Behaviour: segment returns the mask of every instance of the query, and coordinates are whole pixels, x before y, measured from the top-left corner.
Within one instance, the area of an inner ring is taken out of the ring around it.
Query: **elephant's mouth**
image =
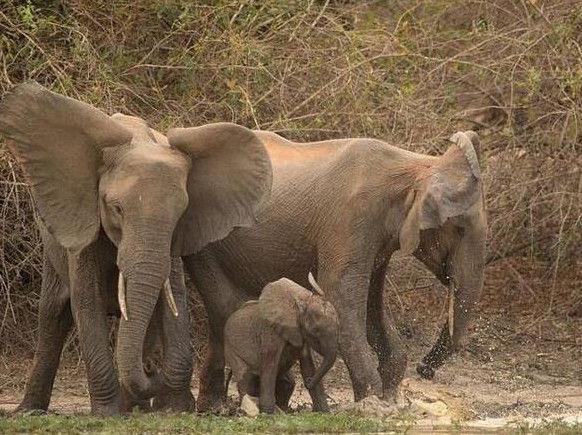
[[[129,321],[129,317],[127,308],[126,295],[126,287],[125,278],[122,272],[120,270],[118,281],[118,301],[120,310],[122,316],[125,321]],[[172,313],[177,318],[179,314],[177,307],[173,294],[169,277],[165,281],[163,287],[163,293],[167,303]]]

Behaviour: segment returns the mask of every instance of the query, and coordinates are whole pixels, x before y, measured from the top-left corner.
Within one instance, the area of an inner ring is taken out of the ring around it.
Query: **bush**
[[[451,132],[468,128],[477,129],[482,137],[490,228],[489,257],[491,263],[512,255],[544,263],[542,280],[554,284],[564,265],[576,264],[581,239],[582,195],[581,153],[582,51],[582,7],[578,1],[514,2],[507,0],[457,2],[452,0],[375,2],[325,1],[244,1],[192,2],[188,0],[151,0],[142,2],[93,0],[27,1],[5,0],[0,16],[0,87],[3,91],[30,77],[58,92],[86,101],[111,113],[120,111],[141,116],[162,131],[172,125],[195,125],[215,121],[232,121],[254,128],[272,130],[297,141],[361,135],[382,138],[400,146],[435,154],[443,152]],[[0,148],[2,226],[0,257],[0,342],[11,344],[16,350],[31,350],[39,281],[41,247],[33,222],[30,195],[14,162],[4,148]],[[573,307],[582,296],[574,291],[564,305]]]

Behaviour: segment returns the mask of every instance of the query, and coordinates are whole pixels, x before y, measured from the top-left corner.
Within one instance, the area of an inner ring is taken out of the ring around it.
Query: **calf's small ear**
[[[279,280],[266,285],[259,299],[259,312],[261,316],[266,322],[270,326],[282,337],[294,346],[300,348],[303,344],[303,339],[300,322],[302,302],[306,296],[305,294],[310,295],[310,292],[287,278],[283,278]]]

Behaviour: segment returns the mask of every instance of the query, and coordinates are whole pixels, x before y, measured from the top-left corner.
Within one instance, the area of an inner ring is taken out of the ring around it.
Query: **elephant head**
[[[55,239],[73,255],[93,244],[102,228],[117,248],[117,265],[119,269],[119,298],[123,319],[120,323],[117,348],[120,383],[137,397],[153,396],[160,380],[145,375],[142,358],[145,334],[162,290],[171,309],[178,316],[169,285],[170,261],[172,256],[184,256],[197,252],[209,243],[224,237],[235,227],[249,225],[254,221],[255,210],[270,191],[271,169],[269,158],[262,144],[249,129],[229,123],[210,124],[201,127],[171,129],[166,137],[150,128],[142,119],[121,115],[109,116],[88,104],[51,92],[32,81],[18,86],[4,98],[0,106],[0,130],[7,138],[8,146],[21,162],[33,190],[39,216]]]
[[[307,387],[311,388],[318,383],[334,364],[338,348],[339,324],[336,312],[331,303],[323,299],[323,293],[315,283],[314,289],[319,295],[313,293],[285,277],[266,286],[259,299],[259,311],[262,318],[283,338],[293,346],[305,349],[313,349],[322,356],[323,360],[312,379],[307,381]]]
[[[483,274],[485,262],[485,243],[487,227],[479,160],[479,137],[474,131],[456,132],[449,140],[453,143],[441,157],[423,157],[413,162],[411,187],[405,196],[403,221],[398,234],[400,250],[406,254],[413,254],[431,269],[440,281],[450,289],[449,317],[438,341],[418,369],[420,374],[429,378],[433,376],[435,368],[441,365],[449,354],[459,348],[466,333],[468,320],[479,298],[483,284]]]

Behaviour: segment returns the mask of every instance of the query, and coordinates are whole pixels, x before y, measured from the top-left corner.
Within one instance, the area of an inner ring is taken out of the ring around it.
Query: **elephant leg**
[[[377,263],[371,277],[368,297],[367,318],[368,340],[378,357],[378,369],[382,382],[382,391],[384,400],[395,400],[398,387],[403,379],[407,363],[407,358],[403,344],[395,327],[387,315],[384,305],[383,294],[384,283],[388,260],[383,257]]]
[[[153,406],[155,410],[169,410],[175,412],[191,412],[195,410],[195,400],[190,388],[193,368],[193,349],[190,334],[191,329],[189,299],[184,279],[182,262],[180,258],[173,258],[170,279],[172,290],[178,311],[178,317],[175,317],[165,299],[161,298],[158,304],[161,314],[163,354],[162,375],[164,386],[163,390],[154,399]]]
[[[199,393],[197,407],[198,412],[219,412],[226,400],[225,380],[224,329],[225,324],[229,316],[241,306],[245,299],[238,297],[239,291],[224,274],[219,265],[206,251],[197,255],[184,258],[184,266],[200,294],[205,306],[208,318],[209,330],[207,353],[199,374]]]
[[[95,246],[97,242],[77,253],[74,257],[69,259],[69,273],[71,284],[71,305],[78,331],[81,351],[86,367],[92,414],[104,416],[120,414],[121,398],[116,374],[114,368],[112,354],[109,341],[109,329],[107,324],[105,303],[101,286],[103,261],[99,254],[100,250]]]
[[[371,365],[367,337],[367,303],[370,275],[373,265],[373,257],[368,261],[355,261],[351,259],[355,254],[350,250],[340,255],[334,251],[326,253],[321,251],[318,263],[318,280],[320,285],[324,289],[329,300],[333,305],[338,315],[340,329],[339,340],[339,349],[346,365],[351,379],[355,401],[359,401],[373,393],[374,379],[370,379],[370,374],[368,369]],[[353,248],[353,252],[357,252],[357,248]]]
[[[72,321],[68,291],[61,281],[46,255],[43,262],[43,272],[38,321],[38,338],[31,372],[26,385],[25,396],[16,411],[21,412],[36,410],[46,411],[49,405],[55,376],[57,371],[64,342],[71,327]]]
[[[276,385],[281,357],[285,344],[275,331],[265,330],[261,332],[260,359],[260,384],[259,407],[260,411],[264,413],[271,414],[275,412],[276,404],[275,397],[276,389]]]
[[[290,411],[289,403],[290,399],[295,388],[295,381],[291,373],[288,371],[282,373],[277,377],[275,391],[275,395],[276,405],[282,410],[286,412]]]
[[[312,401],[312,409],[316,412],[329,412],[329,407],[327,401],[327,395],[324,388],[323,381],[321,381],[308,390]],[[303,379],[305,380],[314,376],[316,371],[311,352],[308,347],[303,347],[300,360],[300,368]]]
[[[254,374],[249,372],[245,372],[245,373],[237,383],[237,387],[240,397],[244,396],[246,394],[253,397],[259,397],[259,377]]]

